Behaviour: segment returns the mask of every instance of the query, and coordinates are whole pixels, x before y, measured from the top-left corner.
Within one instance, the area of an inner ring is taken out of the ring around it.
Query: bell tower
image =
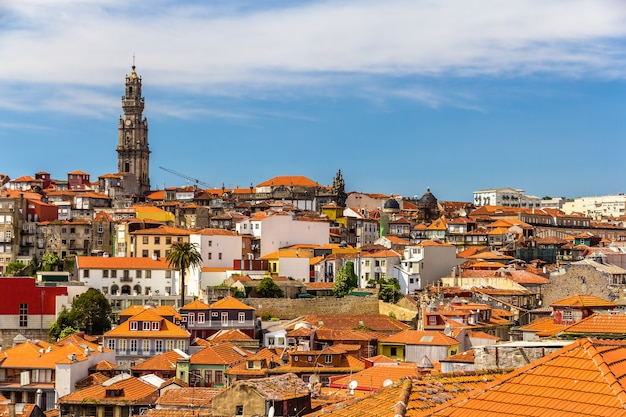
[[[118,156],[118,173],[125,177],[124,188],[127,193],[143,195],[150,190],[149,167],[148,124],[147,119],[143,118],[144,100],[141,94],[142,80],[137,74],[133,64],[131,74],[126,76],[125,93],[122,99],[123,116],[120,117],[118,130],[119,134],[117,150]],[[134,181],[130,178],[128,174],[132,174]]]

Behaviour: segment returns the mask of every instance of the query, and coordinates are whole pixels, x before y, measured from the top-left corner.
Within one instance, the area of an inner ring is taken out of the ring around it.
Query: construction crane
[[[177,171],[160,166],[159,168],[163,170],[178,176],[192,182],[196,185],[202,186],[206,188],[214,188],[213,186],[207,183],[195,178],[186,175]]]

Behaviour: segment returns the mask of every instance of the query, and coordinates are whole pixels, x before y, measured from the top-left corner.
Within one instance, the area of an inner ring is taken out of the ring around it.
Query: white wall
[[[323,245],[329,243],[330,229],[330,223],[321,221],[315,221],[293,220],[290,215],[280,214],[267,217],[259,221],[253,221],[255,236],[257,230],[256,223],[260,223],[259,227],[261,239],[260,256],[275,252],[280,248],[296,244],[312,244]]]

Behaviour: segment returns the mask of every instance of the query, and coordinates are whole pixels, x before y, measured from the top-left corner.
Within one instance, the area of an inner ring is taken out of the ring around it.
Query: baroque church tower
[[[150,190],[149,167],[148,122],[142,115],[144,108],[144,99],[141,94],[142,80],[137,74],[133,64],[131,74],[126,76],[125,94],[122,98],[122,108],[124,113],[119,122],[119,134],[117,150],[118,156],[118,173],[124,177],[124,188],[126,193],[142,196]]]

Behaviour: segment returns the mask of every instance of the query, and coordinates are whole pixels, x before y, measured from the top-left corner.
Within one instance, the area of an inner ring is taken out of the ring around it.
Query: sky
[[[440,201],[472,201],[472,191],[500,187],[523,189],[527,195],[574,197],[626,193],[626,3],[622,0],[338,0],[328,1],[230,0],[226,1],[182,0],[4,0],[0,2],[0,172],[15,178],[45,170],[58,180],[77,169],[89,173],[92,178],[117,171],[118,124],[125,79],[133,64],[142,79],[149,133],[151,186],[155,189],[191,184],[196,180],[217,187],[248,187],[282,175],[301,175],[328,186],[340,168],[348,191],[420,196],[429,188]]]

